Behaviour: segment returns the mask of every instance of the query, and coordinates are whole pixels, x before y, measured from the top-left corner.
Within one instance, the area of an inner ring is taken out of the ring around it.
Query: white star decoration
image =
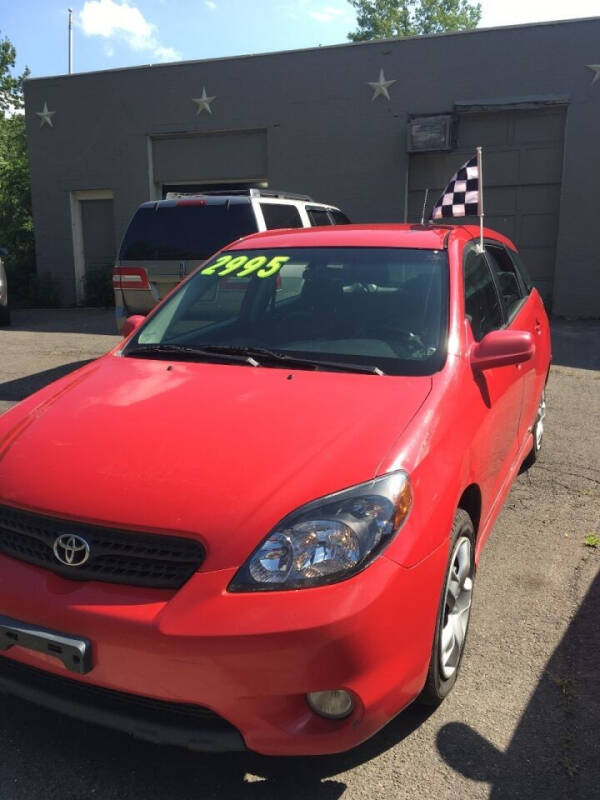
[[[368,82],[368,84],[374,91],[372,98],[372,102],[379,96],[384,96],[390,102],[390,96],[388,90],[388,88],[394,84],[397,80],[385,80],[384,71],[380,68],[379,78],[377,82]]]
[[[587,68],[591,70],[595,73],[594,77],[592,81],[592,85],[599,81],[600,81],[600,64],[596,64],[594,65],[587,65]]]
[[[51,127],[53,127],[52,116],[57,112],[48,110],[47,102],[44,102],[44,106],[41,112],[35,112],[40,118],[40,127],[42,127],[46,124]]]
[[[212,114],[212,109],[211,111],[210,105],[216,98],[216,96],[207,96],[205,87],[202,88],[202,94],[200,98],[193,98],[193,102],[197,104],[198,106],[196,114],[199,115],[204,111],[206,111],[210,114]]]

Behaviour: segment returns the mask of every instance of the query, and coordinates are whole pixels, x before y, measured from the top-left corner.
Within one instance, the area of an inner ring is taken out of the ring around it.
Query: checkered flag
[[[476,155],[460,168],[452,178],[433,208],[430,219],[435,220],[449,218],[479,215],[480,199],[479,182],[480,172]]]

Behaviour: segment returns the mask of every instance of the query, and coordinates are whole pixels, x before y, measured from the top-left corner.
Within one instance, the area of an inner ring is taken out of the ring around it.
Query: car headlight
[[[408,474],[400,470],[311,502],[299,508],[287,516],[276,526],[235,575],[228,588],[231,592],[306,588],[342,580],[363,569],[391,540],[406,520],[412,504],[412,496]]]

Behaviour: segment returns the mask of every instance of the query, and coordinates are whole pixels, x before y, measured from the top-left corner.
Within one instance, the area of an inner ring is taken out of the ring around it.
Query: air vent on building
[[[454,143],[455,117],[451,115],[435,115],[437,116],[414,117],[409,120],[408,128],[407,149],[409,153],[432,151],[447,151],[453,149]]]

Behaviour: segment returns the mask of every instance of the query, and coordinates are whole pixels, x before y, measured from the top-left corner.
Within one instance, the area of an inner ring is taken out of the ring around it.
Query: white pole
[[[70,7],[68,10],[69,15],[68,28],[68,73],[72,75],[72,65],[73,43],[72,20],[72,15],[73,11]]]
[[[477,150],[478,182],[479,182],[478,209],[478,213],[480,224],[480,252],[483,252],[484,248],[483,220],[484,216],[483,195],[483,183],[482,160],[482,147],[478,145]]]
[[[428,198],[429,188],[426,188],[425,193],[422,211],[421,221],[421,225],[424,225],[425,221],[425,215],[427,203]]]

